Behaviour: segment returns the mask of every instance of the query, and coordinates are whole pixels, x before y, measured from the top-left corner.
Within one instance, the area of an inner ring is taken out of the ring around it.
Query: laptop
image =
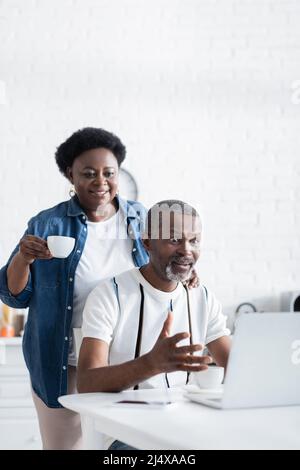
[[[242,314],[238,319],[228,363],[223,392],[218,394],[192,393],[188,394],[189,399],[211,407],[224,409],[300,405],[300,314],[294,313],[277,313]]]

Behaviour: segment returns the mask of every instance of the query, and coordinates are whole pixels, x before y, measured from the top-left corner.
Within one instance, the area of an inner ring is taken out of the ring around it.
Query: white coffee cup
[[[222,383],[224,376],[224,368],[217,366],[209,366],[206,370],[195,372],[193,374],[193,381],[197,384],[199,388],[206,389],[215,389],[219,388]]]
[[[47,238],[47,242],[49,250],[51,253],[53,257],[60,258],[65,258],[69,256],[73,249],[75,244],[75,238],[64,236],[48,236]]]

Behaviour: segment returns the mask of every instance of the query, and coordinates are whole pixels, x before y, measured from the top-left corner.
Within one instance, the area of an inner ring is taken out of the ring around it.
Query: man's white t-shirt
[[[156,289],[144,278],[139,269],[135,268],[100,283],[89,295],[84,309],[82,329],[83,337],[97,338],[106,342],[109,346],[109,365],[119,364],[134,359],[137,339],[140,313],[141,298],[140,285],[144,288],[144,304],[143,327],[141,335],[141,344],[140,355],[147,353],[152,349],[161,331],[172,301],[173,313],[173,321],[170,336],[180,332],[190,332],[189,323],[186,291],[180,282],[173,292],[166,292]],[[224,335],[229,335],[230,331],[226,327],[226,318],[222,313],[221,305],[210,292],[202,286],[189,290],[189,296],[193,343],[199,343],[205,345]],[[139,384],[139,388],[164,388],[166,379],[165,374],[159,374]],[[186,383],[187,373],[179,371],[168,374],[167,378],[170,386],[180,386]],[[189,344],[189,338],[178,343],[182,345]]]
[[[87,297],[94,287],[102,280],[123,272],[134,267],[132,256],[132,241],[127,235],[127,225],[122,212],[118,209],[117,213],[106,221],[96,222],[87,221],[87,237],[83,252],[78,264],[75,274],[74,286],[73,309],[73,313],[71,325],[71,333],[74,328],[80,328],[82,324],[82,316],[85,303]],[[74,348],[74,338],[71,336],[68,361],[69,365],[76,366],[77,360]]]

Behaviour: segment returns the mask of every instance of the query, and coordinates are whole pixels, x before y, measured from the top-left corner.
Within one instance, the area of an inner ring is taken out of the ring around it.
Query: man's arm
[[[110,392],[120,391],[134,386],[138,383],[143,381],[156,374],[152,368],[151,361],[147,360],[147,355],[142,356],[134,360],[118,365],[109,366],[108,361],[109,345],[104,341],[92,338],[84,338],[81,347],[78,368],[78,377],[77,384],[79,393],[103,391]]]
[[[86,337],[83,341],[81,346],[78,366],[78,372],[77,385],[79,393],[94,392],[118,392],[132,387],[158,374],[166,372],[181,371],[195,372],[206,369],[211,360],[208,356],[202,356],[192,355],[193,352],[200,351],[204,347],[198,344],[185,346],[177,346],[177,343],[190,336],[187,332],[179,333],[170,338],[169,333],[173,315],[169,314],[165,322],[161,332],[152,350],[148,353],[136,359],[118,365],[108,366],[109,345],[103,340]]]
[[[231,346],[231,340],[229,336],[223,336],[207,344],[207,348],[209,352],[212,356],[218,366],[224,367],[226,371],[226,369],[229,355]]]

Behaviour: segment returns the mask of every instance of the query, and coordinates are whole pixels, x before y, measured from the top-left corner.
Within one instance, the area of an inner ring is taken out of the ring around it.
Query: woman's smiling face
[[[115,156],[110,150],[103,148],[96,148],[84,152],[75,159],[72,166],[68,168],[67,173],[69,179],[74,186],[81,205],[88,215],[92,213],[96,213],[103,217],[109,206],[114,205],[113,201],[118,191],[118,175],[119,171],[118,162]]]

